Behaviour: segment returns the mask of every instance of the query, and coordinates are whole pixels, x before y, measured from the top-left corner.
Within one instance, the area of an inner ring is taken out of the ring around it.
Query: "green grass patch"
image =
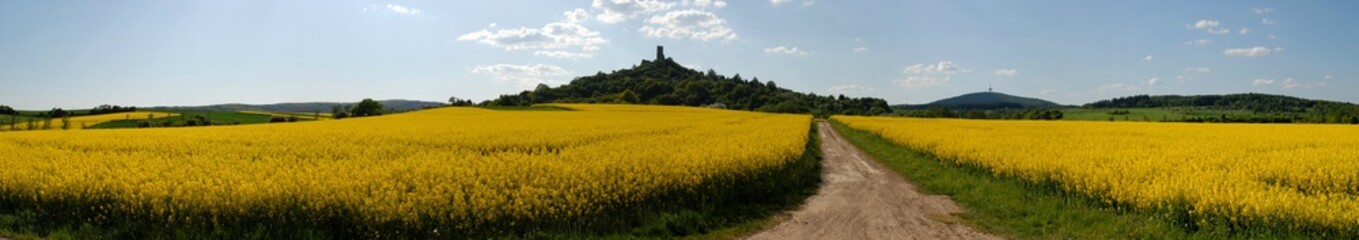
[[[87,126],[86,129],[105,129],[128,128],[136,128],[140,126],[140,124],[147,120],[143,119],[141,120],[117,120],[99,123],[91,126]],[[153,119],[153,121],[162,121],[167,118],[156,118],[158,119]]]
[[[279,112],[259,111],[262,113],[266,113],[272,116],[285,117],[296,117],[300,121],[308,120],[329,119],[333,119],[330,113],[315,113],[293,112]],[[252,112],[241,112],[247,114],[252,114]]]
[[[271,116],[260,114],[219,111],[162,111],[181,114],[177,116],[158,118],[151,120],[158,124],[163,125],[168,122],[181,124],[195,116],[204,116],[216,124],[229,125],[269,123]],[[129,128],[137,128],[147,121],[145,118],[136,118],[135,117],[125,120],[117,120],[100,123],[92,126],[87,126],[88,129],[106,129]]]
[[[44,114],[51,110],[16,110],[20,115],[31,116],[37,116],[40,114]],[[91,109],[62,109],[69,114],[73,114],[77,116],[89,115]]]
[[[1211,239],[1235,238],[1300,239],[1318,238],[1305,233],[1271,230],[1267,228],[1243,228],[1222,223],[1185,223],[1183,217],[1173,213],[1131,210],[1111,206],[1087,196],[1065,192],[1053,184],[1032,183],[1009,177],[999,177],[984,169],[950,163],[913,149],[896,144],[875,134],[850,128],[840,122],[832,121],[833,127],[853,144],[913,182],[926,192],[951,196],[967,212],[961,215],[973,225],[990,232],[1013,238],[1024,239]]]
[[[168,121],[178,123],[182,123],[195,116],[205,116],[212,122],[225,125],[252,124],[268,123],[271,117],[268,115],[236,112],[216,111],[161,111],[181,114],[177,116],[158,118],[153,119],[152,121],[162,125]],[[148,119],[142,118],[136,118],[135,116],[125,120],[116,120],[101,123],[86,127],[89,129],[105,129],[128,128],[138,128]]]
[[[260,114],[234,112],[220,111],[168,111],[180,114],[186,117],[192,117],[198,115],[206,116],[210,120],[216,122],[223,122],[245,124],[268,123],[271,117],[271,116]]]

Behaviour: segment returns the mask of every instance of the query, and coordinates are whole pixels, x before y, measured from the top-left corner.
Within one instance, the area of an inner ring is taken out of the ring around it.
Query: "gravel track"
[[[1002,239],[995,236],[975,230],[961,223],[961,219],[954,215],[962,210],[947,196],[921,194],[915,186],[861,151],[847,141],[826,122],[818,122],[818,132],[822,141],[823,161],[823,183],[816,194],[791,215],[790,219],[772,228],[749,237],[748,239]]]

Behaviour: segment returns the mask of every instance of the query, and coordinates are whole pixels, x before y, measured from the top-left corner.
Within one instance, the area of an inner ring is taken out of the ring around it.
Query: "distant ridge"
[[[1191,95],[1187,96],[1175,95],[1137,95],[1098,101],[1083,105],[1088,108],[1137,108],[1160,107],[1197,107],[1232,110],[1248,110],[1260,112],[1300,112],[1315,108],[1355,108],[1355,104],[1344,102],[1306,99],[1291,96],[1256,93],[1240,93],[1238,94],[1212,95]]]
[[[893,106],[898,108],[917,109],[923,109],[935,107],[944,107],[955,110],[969,109],[982,110],[1005,109],[1049,108],[1059,108],[1064,106],[1056,103],[1041,99],[1016,96],[995,92],[976,92],[939,100],[921,105],[899,105]]]
[[[314,112],[329,113],[335,106],[350,105],[356,104],[358,102],[300,102],[296,103],[256,104],[222,104],[202,106],[163,106],[148,108],[149,109],[180,110],[203,111],[257,111],[280,112],[310,113]],[[386,110],[399,112],[404,111],[416,110],[428,107],[441,106],[445,103],[435,102],[397,99],[390,100],[378,100]]]

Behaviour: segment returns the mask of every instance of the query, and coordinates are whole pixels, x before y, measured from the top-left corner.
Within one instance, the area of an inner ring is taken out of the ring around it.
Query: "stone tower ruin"
[[[656,52],[656,61],[659,61],[665,59],[665,57],[663,51],[663,46],[659,46],[658,44]]]

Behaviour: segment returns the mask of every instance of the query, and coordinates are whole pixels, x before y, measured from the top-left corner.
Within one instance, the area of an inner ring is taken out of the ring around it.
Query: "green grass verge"
[[[875,134],[852,129],[840,122],[832,121],[834,129],[859,148],[918,185],[923,191],[949,196],[967,211],[961,216],[981,229],[1011,238],[1026,239],[1211,239],[1238,238],[1291,239],[1307,239],[1319,237],[1296,232],[1233,228],[1220,223],[1186,224],[1171,213],[1164,213],[1119,209],[1082,195],[1067,193],[1050,184],[1036,184],[1009,177],[997,177],[986,170],[942,161],[928,154],[895,144]]]

